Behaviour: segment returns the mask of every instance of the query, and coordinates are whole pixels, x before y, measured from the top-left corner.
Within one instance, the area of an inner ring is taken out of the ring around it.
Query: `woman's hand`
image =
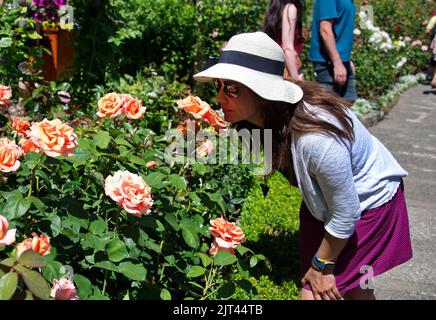
[[[336,286],[336,282],[334,274],[324,274],[320,271],[317,270],[312,267],[311,266],[305,275],[302,280],[302,284],[310,283],[315,300],[341,300],[343,299]]]

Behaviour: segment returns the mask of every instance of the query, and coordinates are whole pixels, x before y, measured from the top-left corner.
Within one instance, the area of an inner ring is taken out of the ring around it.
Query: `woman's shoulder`
[[[287,4],[286,4],[283,10],[283,14],[287,16],[289,18],[296,18],[297,16],[297,8],[294,4],[290,3],[289,3]]]

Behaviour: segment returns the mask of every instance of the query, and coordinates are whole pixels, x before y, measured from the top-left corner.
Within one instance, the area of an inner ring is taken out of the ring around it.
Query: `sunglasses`
[[[215,87],[217,91],[217,94],[221,89],[222,86],[225,94],[229,97],[233,98],[237,98],[239,95],[239,88],[243,88],[244,86],[243,85],[239,85],[235,83],[230,81],[226,81],[222,82],[221,80],[217,79],[213,79],[213,82]]]

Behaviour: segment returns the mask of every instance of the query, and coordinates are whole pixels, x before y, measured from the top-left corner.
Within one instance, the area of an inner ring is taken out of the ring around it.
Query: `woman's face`
[[[226,121],[233,123],[245,120],[250,122],[260,127],[263,127],[263,120],[261,102],[259,98],[254,92],[244,85],[234,81],[223,79],[214,79],[217,90],[217,94],[216,98],[224,113],[224,117]]]

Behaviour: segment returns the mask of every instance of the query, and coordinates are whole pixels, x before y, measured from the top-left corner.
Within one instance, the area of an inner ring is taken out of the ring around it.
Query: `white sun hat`
[[[273,40],[269,36],[262,32],[255,32],[251,33],[244,33],[233,36],[228,42],[223,51],[216,64],[194,75],[194,79],[200,82],[208,82],[215,78],[231,80],[241,83],[251,89],[261,97],[268,100],[288,102],[293,104],[299,102],[303,96],[303,91],[299,86],[283,78],[285,57],[282,48]]]

